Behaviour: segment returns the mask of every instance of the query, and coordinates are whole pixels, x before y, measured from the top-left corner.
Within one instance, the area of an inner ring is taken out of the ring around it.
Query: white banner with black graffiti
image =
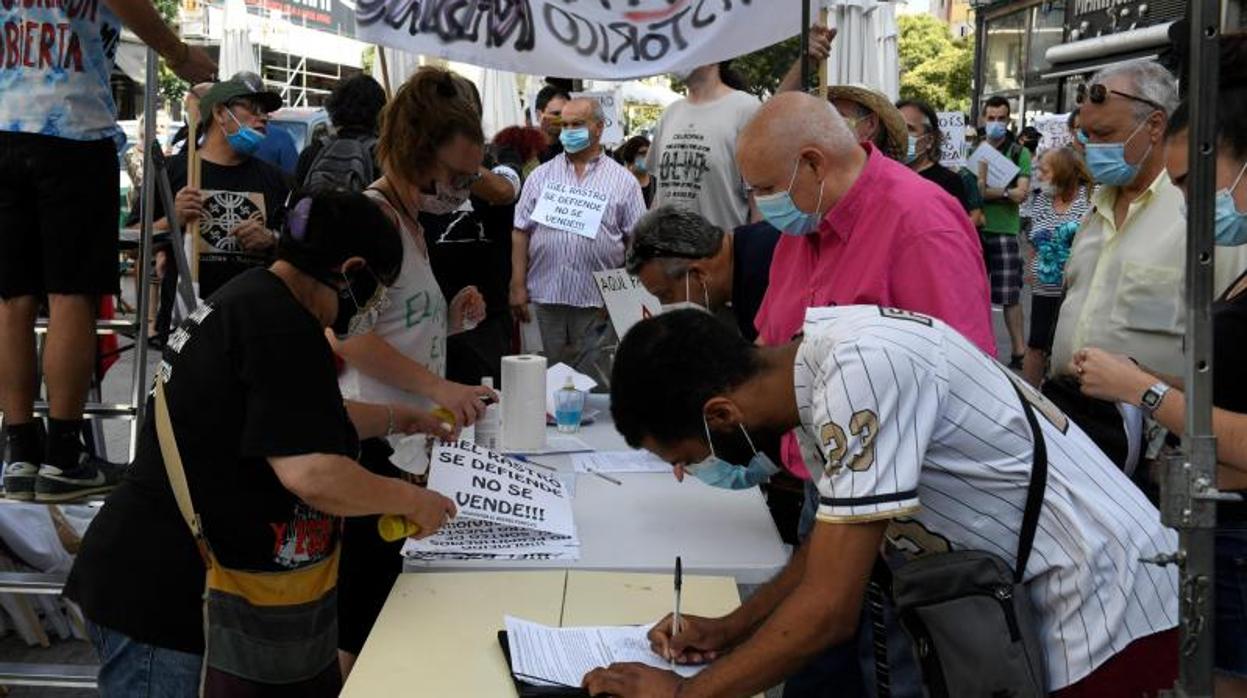
[[[591,79],[628,79],[689,69],[745,54],[799,34],[802,5],[794,0],[359,0],[356,7],[359,39],[414,53],[482,66],[532,74]]]

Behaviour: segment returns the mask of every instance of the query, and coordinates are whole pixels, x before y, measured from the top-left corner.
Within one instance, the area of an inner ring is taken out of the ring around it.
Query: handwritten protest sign
[[[647,290],[637,277],[629,275],[623,268],[592,273],[602,295],[609,315],[618,336],[622,338],[632,326],[643,319],[658,314],[661,309],[660,301]]]
[[[458,508],[458,516],[431,537],[421,540],[408,540],[404,547],[404,555],[424,559],[458,558],[462,556],[488,556],[500,558],[550,556],[544,559],[576,559],[579,549],[569,495],[562,481],[552,474],[538,472],[470,442],[442,442],[434,449],[427,487],[452,499]]]
[[[965,165],[966,152],[965,115],[960,112],[941,112],[937,114],[941,139],[941,149],[940,164],[954,171]]]
[[[585,98],[594,100],[601,105],[605,117],[604,130],[601,139],[601,143],[613,146],[624,142],[625,136],[620,112],[619,101],[613,92],[575,92],[570,95],[574,98]]]
[[[718,0],[500,0],[470,3],[464,0],[358,0],[356,15],[358,39],[418,54],[487,67],[539,75],[560,75],[591,79],[627,80],[706,65],[749,53],[796,35],[801,26],[801,3]]]
[[[1038,147],[1038,152],[1044,152],[1050,149],[1063,147],[1071,144],[1072,140],[1068,125],[1069,114],[1061,114],[1057,115],[1044,115],[1035,118],[1032,123],[1041,135]]]
[[[552,228],[569,232],[591,239],[596,238],[609,200],[608,195],[595,190],[551,181],[546,183],[531,217],[534,221]]]

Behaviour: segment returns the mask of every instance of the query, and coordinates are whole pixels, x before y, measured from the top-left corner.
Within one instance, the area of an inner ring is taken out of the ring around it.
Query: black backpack
[[[317,188],[322,187],[339,188],[355,192],[361,192],[375,180],[374,150],[377,139],[371,136],[361,139],[346,137],[331,137],[323,141],[321,150],[313,160],[303,183],[304,188]]]

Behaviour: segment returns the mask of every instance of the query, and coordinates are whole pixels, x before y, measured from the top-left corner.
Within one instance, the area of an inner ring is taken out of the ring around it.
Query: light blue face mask
[[[634,160],[633,167],[636,172],[641,173],[645,173],[647,170],[647,163],[646,159],[642,157],[639,157]]]
[[[785,234],[796,236],[806,235],[814,231],[819,221],[817,213],[822,201],[824,180],[820,180],[819,196],[814,213],[807,213],[798,209],[790,194],[801,162],[798,156],[788,187],[785,191],[754,197],[758,209],[768,223]]]
[[[1087,167],[1096,182],[1111,186],[1126,186],[1133,182],[1137,176],[1142,162],[1146,160],[1152,149],[1151,143],[1138,164],[1128,163],[1125,159],[1125,147],[1148,122],[1144,121],[1139,124],[1124,142],[1100,144],[1096,143],[1087,143],[1085,147]]]
[[[1007,134],[1007,123],[999,121],[986,122],[984,128],[986,137],[990,140],[999,140],[1004,138]]]
[[[237,154],[248,156],[254,154],[265,138],[263,134],[251,127],[242,125],[231,110],[227,108],[226,112],[239,128],[234,134],[226,134],[228,144]]]
[[[904,161],[906,165],[914,163],[918,158],[918,154],[917,149],[919,138],[909,133],[908,138],[907,152]]]
[[[579,127],[577,128],[564,128],[560,133],[560,140],[566,152],[570,154],[574,154],[582,151],[589,147],[591,143],[588,127]]]
[[[686,466],[685,470],[706,484],[717,488],[737,490],[751,488],[767,481],[780,470],[765,453],[757,451],[743,425],[738,425],[755,454],[745,467],[729,463],[719,458],[715,453],[709,429],[703,414],[703,422],[711,452],[711,456],[696,464]]]
[[[1217,246],[1233,247],[1247,244],[1247,212],[1239,212],[1232,195],[1241,182],[1247,170],[1246,163],[1234,182],[1228,188],[1217,190],[1215,197],[1215,209],[1214,218],[1215,242]],[[1188,207],[1184,200],[1181,208],[1183,217],[1187,217]]]

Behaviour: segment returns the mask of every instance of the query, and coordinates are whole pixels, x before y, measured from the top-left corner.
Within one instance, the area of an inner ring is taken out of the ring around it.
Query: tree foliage
[[[745,82],[744,90],[764,99],[774,94],[784,75],[800,53],[800,37],[794,37],[759,50],[733,59],[731,65]],[[683,94],[687,91],[685,84],[673,76],[671,80],[672,89]]]
[[[971,78],[973,71],[973,47],[967,38],[953,39],[948,26],[930,15],[921,14],[898,17],[899,39],[900,93],[901,99],[919,99],[927,102],[940,111],[968,111],[971,97]]]
[[[166,104],[172,104],[180,101],[189,87],[188,83],[177,76],[168,66],[165,60],[161,58],[158,63],[158,73],[159,95],[164,99]],[[178,13],[178,0],[154,0],[154,4],[164,21],[172,26],[176,24]]]

